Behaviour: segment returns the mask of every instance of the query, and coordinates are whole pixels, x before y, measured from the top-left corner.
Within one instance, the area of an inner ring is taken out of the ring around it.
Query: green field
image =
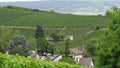
[[[61,28],[66,27],[66,29],[61,33],[64,33],[66,35],[72,35],[74,36],[74,40],[70,42],[70,47],[79,47],[85,45],[87,45],[92,39],[100,37],[104,31],[105,30],[94,30],[96,25],[99,25],[100,29],[104,28],[102,27],[106,27],[106,25],[109,21],[108,17],[106,16],[86,16],[76,15],[64,14],[52,13],[50,12],[34,11],[30,9],[20,8],[22,7],[16,7],[10,8],[0,7],[0,25],[15,26],[22,26],[35,27],[37,25],[41,25],[48,28],[49,29],[44,29],[45,35],[47,36],[51,34],[53,32],[57,30],[59,31],[63,30],[58,28],[59,27]],[[12,29],[15,30],[19,30],[21,34],[25,35],[27,38],[28,40],[30,37],[34,37],[35,31],[35,29],[16,28]],[[64,48],[65,44],[65,42],[64,41],[60,41],[62,42],[55,43],[57,47],[57,52],[59,52]],[[94,32],[91,32],[92,31]],[[90,32],[92,33],[89,33]],[[87,34],[88,33],[90,34]]]
[[[14,9],[9,8],[5,8],[1,7],[0,10],[0,25],[7,25],[22,26],[32,26],[41,25],[47,27],[65,27],[63,26],[72,27],[81,27],[79,26],[85,27],[83,26],[88,27],[93,27],[98,24],[98,25],[102,26],[106,26],[105,25],[108,21],[109,19],[105,16],[85,16],[75,15],[65,14],[61,14],[46,12],[37,12],[29,10],[23,10],[21,7],[19,10],[19,7]]]

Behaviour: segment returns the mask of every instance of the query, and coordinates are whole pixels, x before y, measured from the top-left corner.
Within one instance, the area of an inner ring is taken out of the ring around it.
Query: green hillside
[[[74,39],[74,40],[70,42],[70,47],[79,47],[83,45],[83,42],[85,46],[86,45],[91,42],[89,41],[95,38],[97,38],[105,31],[101,30],[94,30],[97,24],[100,28],[100,29],[104,28],[108,22],[109,20],[107,16],[87,16],[75,15],[65,14],[61,14],[45,11],[40,11],[33,9],[35,10],[31,9],[29,9],[18,7],[13,6],[15,7],[13,7],[0,7],[0,25],[15,26],[20,26],[35,27],[37,25],[43,25],[41,26],[47,27],[47,29],[45,28],[44,31],[46,36],[47,36],[51,35],[51,33],[57,30],[58,31],[59,31],[63,30],[56,27],[65,27],[67,28],[63,31],[61,32],[64,33],[66,35],[73,35]],[[30,37],[34,37],[35,33],[35,29],[18,28],[16,28],[12,30],[19,30],[21,34],[25,35],[27,38],[28,40]],[[60,41],[62,42],[55,43],[57,47],[57,52],[59,52],[63,49],[65,45],[65,41]]]
[[[3,54],[0,53],[0,68],[84,68],[86,67],[82,67],[77,65],[71,65],[67,63],[57,62],[48,61],[42,60],[34,59],[30,57],[27,57],[27,58],[16,55],[15,56],[11,55]]]
[[[66,26],[71,27],[75,26],[78,27],[80,26],[93,27],[98,24],[102,26],[106,26],[104,25],[108,22],[108,18],[104,16],[84,16],[76,15],[64,14],[60,14],[47,12],[43,12],[39,11],[40,12],[29,10],[23,10],[24,8],[23,9],[18,7],[14,8],[15,9],[11,8],[6,8],[1,7],[0,10],[0,25],[8,25],[23,26],[31,26],[42,25],[48,27],[62,27]]]
[[[0,7],[0,25],[2,25],[6,24],[15,19],[21,17],[25,15],[32,14],[32,12],[30,11],[28,11],[23,10],[19,11],[21,10],[11,9]]]

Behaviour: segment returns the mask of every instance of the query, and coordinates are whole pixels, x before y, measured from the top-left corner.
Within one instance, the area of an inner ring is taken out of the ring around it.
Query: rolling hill
[[[57,30],[58,31],[60,31],[64,28],[62,27],[66,27],[67,28],[63,31],[61,32],[64,33],[66,35],[73,35],[74,39],[74,40],[70,42],[70,47],[79,47],[83,45],[86,45],[91,42],[89,41],[95,38],[97,38],[105,31],[103,30],[95,30],[97,24],[100,28],[100,29],[104,28],[108,25],[105,25],[109,22],[109,18],[106,16],[99,16],[101,15],[95,16],[85,16],[79,15],[63,14],[59,14],[54,12],[42,11],[34,9],[30,9],[24,8],[14,6],[10,6],[8,7],[0,7],[0,25],[3,26],[3,25],[6,26],[14,26],[18,27],[16,26],[23,27],[30,27],[32,28],[36,26],[37,25],[42,25],[44,28],[45,35],[47,36],[51,35],[51,33]],[[25,35],[27,38],[28,40],[30,37],[34,37],[35,29],[18,28],[12,29],[15,30],[19,30],[21,34]],[[65,44],[65,42],[64,41],[56,43],[57,47],[57,51],[58,53],[64,48]]]
[[[1,7],[0,10],[0,25],[9,25],[13,26],[11,25],[16,26],[31,26],[42,25],[46,27],[52,27],[56,26],[61,27],[59,26],[64,27],[71,27],[78,26],[78,27],[80,26],[93,27],[98,24],[98,25],[103,26],[108,22],[108,18],[105,16],[83,16],[77,15],[63,14],[59,14],[52,12],[54,13],[50,12],[43,12],[45,11],[41,12],[43,11],[38,12],[36,11],[37,12],[30,10],[32,11],[28,10],[23,9],[25,8],[21,9],[20,7],[14,7],[10,8],[10,7],[5,8]]]

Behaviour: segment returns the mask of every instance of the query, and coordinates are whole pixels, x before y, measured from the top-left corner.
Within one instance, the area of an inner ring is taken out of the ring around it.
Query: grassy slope
[[[0,21],[1,21],[0,23],[3,25],[12,25],[27,26],[35,26],[39,24],[45,26],[49,27],[52,26],[85,26],[89,27],[92,26],[92,27],[96,25],[96,24],[100,24],[102,27],[108,20],[106,17],[102,16],[84,16],[70,15],[66,14],[68,15],[60,14],[53,13],[43,12],[35,12],[27,10],[22,10],[21,8],[16,10],[16,9],[0,8],[0,18],[1,16]]]
[[[68,15],[58,14],[54,13],[42,12],[34,12],[29,10],[25,10],[21,8],[17,8],[17,11],[16,9],[0,8],[0,25],[11,25],[28,26],[35,26],[39,24],[43,25],[44,26],[50,27],[59,26],[66,26],[71,27],[71,26],[75,27],[76,26],[84,26],[86,27],[78,28],[71,28],[73,29],[68,28],[62,32],[65,33],[67,35],[72,35],[74,36],[74,40],[70,42],[70,47],[77,47],[81,46],[83,42],[85,43],[89,43],[90,40],[94,38],[98,38],[102,33],[104,31],[95,31],[87,35],[84,35],[88,32],[94,29],[95,25],[98,24],[102,27],[102,26],[106,26],[107,21],[108,23],[108,18],[104,16],[84,16]],[[16,30],[20,30],[21,34],[25,35],[28,39],[31,35],[31,37],[34,37],[34,34],[35,30],[33,29],[14,29]],[[65,43],[66,42],[60,42],[55,44],[59,47],[57,47],[58,50],[57,51],[61,50],[64,47]],[[45,33],[46,35],[50,35],[54,30],[58,30],[54,28],[55,29],[45,29]],[[93,28],[88,28],[91,27]]]
[[[4,25],[7,24],[14,19],[21,17],[25,15],[33,13],[30,11],[26,11],[24,10],[20,11],[15,9],[1,8],[0,6],[0,25]]]
[[[87,42],[88,44],[90,40],[96,38],[100,37],[100,34],[101,36],[104,31],[102,30],[93,31],[93,32],[87,35],[85,35],[86,33],[92,30],[93,29],[78,29],[74,28],[76,29],[70,29],[68,28],[64,31],[62,32],[65,33],[67,35],[73,35],[74,36],[74,40],[70,42],[70,47],[80,47],[83,43],[83,42],[87,44]],[[26,36],[27,38],[28,40],[30,36],[33,37],[34,37],[34,34],[35,30],[33,29],[14,29],[16,30],[20,30],[20,33]],[[65,44],[65,42],[58,42],[57,44],[56,42],[57,48],[57,52],[59,52],[64,48]],[[46,29],[44,30],[46,35],[46,36],[50,35],[50,34],[56,30],[57,29]]]

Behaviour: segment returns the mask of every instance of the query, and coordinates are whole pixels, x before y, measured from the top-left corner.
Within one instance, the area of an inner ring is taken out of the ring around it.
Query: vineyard
[[[30,10],[26,10],[23,8],[16,7],[15,9],[14,7],[10,8],[0,7],[0,25],[4,25],[19,26],[32,26],[41,25],[45,27],[65,27],[63,26],[70,27],[93,27],[98,24],[102,26],[106,26],[104,25],[110,20],[105,16],[89,16],[75,15],[65,14],[61,14],[46,12],[36,11],[38,12]]]
[[[36,59],[34,59],[30,57],[24,58],[26,57],[22,57],[18,55],[13,56],[13,55],[4,54],[0,53],[0,68],[86,68],[84,67],[79,66],[77,65],[71,65],[67,63],[57,62],[48,61]]]

